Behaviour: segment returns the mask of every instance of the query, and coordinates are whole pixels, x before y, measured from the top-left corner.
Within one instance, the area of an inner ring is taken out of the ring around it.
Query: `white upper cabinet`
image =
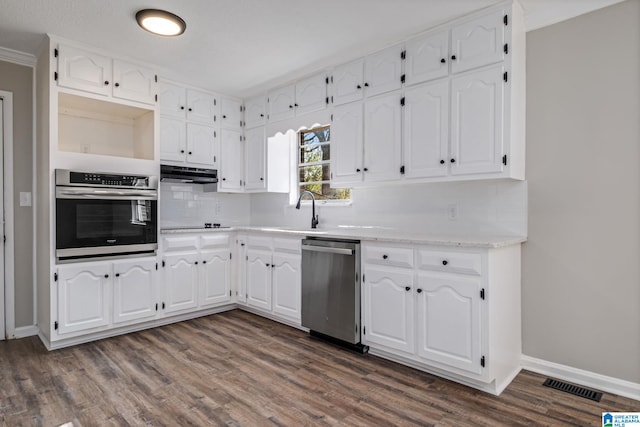
[[[452,40],[451,61],[451,72],[456,73],[503,61],[508,48],[505,49],[505,29],[508,23],[508,17],[504,10],[500,9],[488,14],[454,26],[451,33]]]
[[[56,50],[58,57],[58,67],[57,78],[59,86],[79,90],[126,100],[148,104],[156,103],[157,85],[157,77],[154,71],[146,67],[94,53],[83,49],[61,44]]]
[[[338,105],[362,99],[363,95],[364,73],[364,60],[359,60],[335,67],[332,78],[333,100],[334,105]]]
[[[187,123],[187,146],[186,159],[188,163],[212,167],[217,167],[218,163],[219,149],[219,144],[217,138],[217,132],[213,127],[192,123]]]
[[[447,78],[438,81],[410,88],[405,91],[404,118],[403,122],[404,130],[403,134],[404,152],[403,158],[404,172],[406,178],[419,178],[440,177],[447,176],[449,169],[449,83]]]
[[[273,122],[294,117],[295,113],[295,85],[288,86],[271,91],[268,95],[268,109],[269,107],[268,119]]]
[[[266,121],[266,100],[264,96],[258,96],[246,100],[244,104],[245,124],[246,128],[250,128],[258,126],[264,125]]]
[[[192,89],[188,89],[182,86],[165,82],[160,82],[159,87],[159,95],[160,113],[164,116],[170,116],[183,119],[189,121],[197,122],[213,126],[217,119],[218,110],[216,97],[212,94]]]
[[[390,91],[400,89],[402,76],[402,48],[399,46],[393,46],[369,56],[365,59],[364,86],[365,95],[369,97],[384,93]]]
[[[503,171],[506,161],[503,155],[503,140],[504,70],[502,64],[491,68],[460,76],[452,79],[451,132],[451,157],[449,161],[452,175],[464,175],[498,173]]]
[[[306,114],[307,113],[324,109],[327,104],[327,78],[324,74],[320,74],[295,83],[295,99],[296,115]]]
[[[162,115],[185,119],[186,117],[186,107],[187,103],[186,94],[186,89],[181,86],[161,81],[159,84],[159,102],[160,112]]]
[[[178,162],[184,162],[186,157],[186,125],[184,121],[176,119],[162,117],[160,121],[160,135],[159,139],[160,145],[160,157],[162,160],[166,160]]]
[[[360,102],[339,106],[334,109],[333,118],[331,125],[331,171],[332,175],[331,179],[332,183],[356,183],[362,181],[363,147],[363,104]]]
[[[233,129],[242,127],[243,121],[242,107],[242,103],[238,100],[230,98],[220,98],[220,113],[221,117],[220,124],[222,127],[231,128]]]
[[[220,152],[220,159],[218,191],[236,192],[242,192],[244,183],[243,178],[244,174],[243,169],[243,151],[243,144],[241,132],[239,130],[227,129],[221,129]]]
[[[263,126],[258,128],[248,129],[245,132],[245,190],[250,191],[266,190],[266,171],[266,140]]]
[[[400,178],[400,170],[402,163],[401,152],[402,148],[401,143],[402,128],[401,119],[401,96],[398,92],[366,100],[364,104],[364,160],[363,169],[365,182],[386,181]]]
[[[406,44],[406,59],[405,66],[406,84],[410,85],[448,76],[449,46],[449,29],[428,34],[424,36],[410,40]]]

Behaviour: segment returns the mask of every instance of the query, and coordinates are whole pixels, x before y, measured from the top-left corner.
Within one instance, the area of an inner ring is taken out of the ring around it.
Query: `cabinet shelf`
[[[154,110],[135,107],[60,92],[58,96],[58,150],[69,152],[84,153],[150,160],[154,160]]]

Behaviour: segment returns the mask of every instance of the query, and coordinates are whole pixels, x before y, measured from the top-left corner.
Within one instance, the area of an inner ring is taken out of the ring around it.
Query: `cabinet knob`
[[[226,181],[226,178],[223,177],[222,180],[225,181]]]
[[[365,88],[366,87],[369,87],[369,84],[368,83],[364,83]]]
[[[222,118],[225,119],[228,117],[226,115],[222,115]]]
[[[357,168],[356,171],[357,172],[361,172],[361,169]]]
[[[121,85],[117,82],[113,85],[115,85],[115,87],[119,87]]]
[[[440,164],[445,164],[445,160],[440,160]]]
[[[440,62],[442,63],[446,63],[446,59],[444,58],[442,58]]]
[[[180,109],[183,110],[186,108],[184,106],[180,106]]]
[[[296,107],[300,106],[296,103],[293,105]]]
[[[381,257],[386,260],[387,258],[388,260],[388,255],[385,254]]]
[[[180,150],[180,153],[183,154],[185,153],[185,150]]]
[[[195,261],[194,264],[197,265],[198,265],[198,261]]]
[[[452,158],[450,161],[451,163],[455,163],[455,159]]]
[[[120,277],[120,275],[121,274],[117,273],[116,272],[115,277]]]
[[[205,264],[206,264],[206,260],[203,260],[202,263]]]
[[[452,55],[451,58],[451,60],[456,60],[456,55]]]
[[[266,267],[270,267],[270,264],[268,263],[267,262]]]
[[[448,263],[448,261],[447,260],[443,260],[442,263],[445,267]]]
[[[417,293],[422,293],[423,290],[420,288],[418,288],[417,291]]]
[[[410,291],[411,289],[411,287],[410,286],[406,286],[405,289],[406,291]]]
[[[364,170],[366,173],[368,170],[368,168],[365,167]]]
[[[104,276],[105,278],[109,278],[109,274],[105,274]]]
[[[271,268],[275,268],[275,264],[273,264],[272,263]]]
[[[109,81],[105,81],[104,84],[105,85],[109,85]]]
[[[264,116],[264,114],[260,114],[260,117],[263,118]]]
[[[362,87],[361,85],[357,85],[357,89],[359,90],[363,88]]]
[[[190,151],[189,150],[188,155],[192,155],[192,152]]]
[[[264,178],[262,177],[261,176],[260,181],[264,181]]]
[[[289,108],[292,109],[293,107],[293,105],[289,105]]]
[[[192,108],[188,108],[188,111],[191,112],[192,110]]]

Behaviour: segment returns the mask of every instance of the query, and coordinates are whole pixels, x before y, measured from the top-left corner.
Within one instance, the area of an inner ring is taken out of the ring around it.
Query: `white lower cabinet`
[[[363,343],[369,346],[372,353],[456,380],[496,394],[501,392],[520,369],[521,342],[520,291],[520,246],[516,245],[502,248],[458,248],[406,245],[391,246],[364,242],[362,252],[363,278],[362,287]]]
[[[246,287],[246,306],[268,313],[273,316],[300,325],[301,317],[301,239],[287,239],[248,235],[245,240],[239,239],[241,248],[246,247],[246,252],[243,264],[240,268],[245,270],[244,281],[238,287]]]
[[[164,298],[162,303],[162,307],[165,313],[178,312],[197,308],[198,302],[198,272],[197,268],[199,257],[198,251],[173,254],[166,253],[163,257],[163,268],[162,272],[164,289]]]
[[[52,334],[52,341],[104,330],[115,327],[154,319],[157,315],[156,306],[157,302],[156,257],[126,260],[87,262],[59,265],[56,272],[57,284],[57,303],[53,310],[57,310],[57,318],[54,322],[54,334]]]

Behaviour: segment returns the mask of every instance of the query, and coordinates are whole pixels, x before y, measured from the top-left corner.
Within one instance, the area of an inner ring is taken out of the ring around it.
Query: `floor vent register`
[[[579,386],[578,386],[561,381],[549,378],[548,377],[542,385],[548,387],[571,394],[598,402],[602,399],[603,393],[592,390]]]

